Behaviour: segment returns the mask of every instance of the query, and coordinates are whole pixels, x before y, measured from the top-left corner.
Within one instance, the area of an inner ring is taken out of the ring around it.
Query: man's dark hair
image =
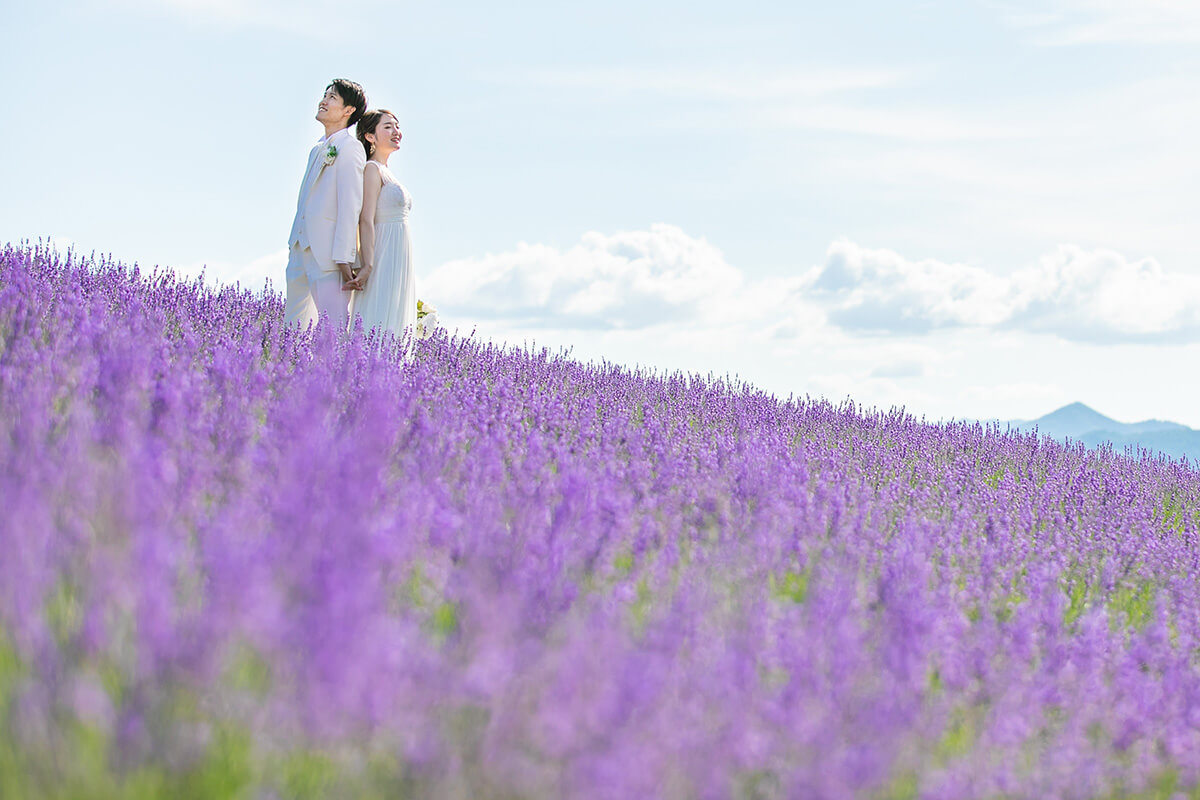
[[[363,115],[367,108],[367,99],[363,88],[360,84],[346,79],[339,78],[333,80],[326,89],[333,88],[341,98],[345,105],[354,107],[355,110],[346,123],[347,128],[354,126]]]

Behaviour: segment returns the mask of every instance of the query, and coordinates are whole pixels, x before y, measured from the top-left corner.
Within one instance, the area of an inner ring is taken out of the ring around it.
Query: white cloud
[[[765,101],[794,98],[810,98],[843,92],[896,86],[909,79],[909,72],[892,69],[814,67],[764,72],[745,69],[732,70],[618,67],[585,68],[493,73],[480,76],[483,80],[514,85],[536,85],[549,88],[618,93],[654,93],[728,101]]]
[[[1200,342],[1200,276],[1167,271],[1152,257],[1133,261],[1116,252],[1062,245],[1027,268],[1002,276],[981,266],[930,259],[912,260],[892,250],[866,248],[846,239],[831,243],[823,263],[791,278],[748,279],[711,244],[668,224],[654,224],[649,230],[586,234],[570,249],[523,242],[510,251],[448,262],[438,267],[421,283],[421,295],[438,305],[446,319],[479,320],[527,330],[655,330],[657,336],[710,337],[713,349],[732,341],[793,353],[825,344],[836,330],[854,336],[924,337],[935,332],[969,329],[992,331],[1001,344],[1007,332],[1042,334],[1080,343]],[[888,380],[922,376],[937,358],[928,351],[891,352],[883,362],[863,365],[864,374]],[[282,252],[237,271],[216,274],[229,280],[261,275],[265,267],[282,271]]]
[[[924,377],[926,373],[926,366],[921,361],[901,361],[882,364],[870,371],[870,377],[880,379],[899,379]]]
[[[274,291],[282,291],[284,284],[284,276],[288,255],[287,248],[282,249],[244,263],[225,263],[191,264],[175,267],[174,271],[181,279],[192,280],[204,276],[206,282],[217,286],[239,284],[244,288],[256,291],[263,289],[265,284],[269,284]]]
[[[716,113],[703,124],[712,127],[756,127],[848,133],[909,141],[988,141],[1036,136],[1036,128],[1027,122],[1015,122],[1011,114],[967,115],[956,109],[902,105],[888,105],[855,97],[863,92],[904,88],[933,72],[927,68],[897,68],[812,66],[784,70],[747,68],[720,70],[705,68],[608,67],[577,69],[508,71],[478,76],[483,80],[508,86],[534,86],[580,94],[601,102],[634,95],[698,101],[698,107]]]
[[[870,250],[843,239],[830,245],[825,263],[809,273],[806,287],[810,296],[827,309],[832,322],[846,329],[874,333],[925,333],[937,328],[1000,324],[1009,314],[1006,307],[1009,287],[1004,280],[979,267],[928,260],[913,262],[890,250]]]
[[[1115,43],[1131,43],[1152,45],[1175,43],[1179,44],[1200,42],[1200,5],[1188,0],[1056,0],[1049,3],[993,3],[1008,24],[1031,31],[1034,43],[1050,46],[1061,46]]]
[[[1016,123],[1000,116],[972,118],[956,110],[896,107],[798,104],[786,105],[781,104],[767,110],[762,118],[770,124],[799,129],[848,133],[909,141],[938,142],[990,141],[1032,138],[1037,135],[1035,126],[1025,122]]]
[[[327,35],[332,32],[351,33],[361,30],[361,24],[384,6],[374,2],[360,2],[352,6],[331,4],[320,0],[117,0],[118,4],[132,11],[176,14],[192,23],[205,23],[230,28],[264,29],[308,36]],[[108,13],[113,5],[109,0],[92,3]]]
[[[573,357],[659,370],[738,376],[780,396],[810,394],[882,408],[899,405],[931,418],[1034,418],[1076,399],[1118,410],[1130,419],[1157,416],[1199,425],[1184,393],[1145,393],[1200,350],[1200,279],[1165,270],[1153,259],[1133,260],[1113,252],[1062,245],[1022,271],[1004,276],[975,265],[910,259],[893,251],[868,249],[849,241],[833,242],[823,263],[796,276],[755,280],[745,277],[711,244],[668,224],[613,234],[589,233],[571,248],[524,243],[506,252],[445,263],[419,283],[419,295],[437,305],[448,328],[501,342],[568,349]]]
[[[1037,267],[1017,274],[1012,282],[1015,298],[1009,323],[1018,328],[1055,333],[1065,338],[1089,341],[1113,341],[1147,339],[1191,340],[1200,336],[1200,276],[1169,272],[1151,257],[1131,262],[1120,254],[1107,250],[1085,251],[1075,246],[1062,246],[1053,254],[1043,257]]]
[[[508,318],[536,327],[583,328],[642,328],[665,322],[720,320],[735,304],[730,302],[742,288],[743,274],[726,262],[721,251],[702,238],[695,239],[672,225],[656,224],[648,230],[610,234],[586,233],[578,244],[566,250],[546,245],[521,243],[512,251],[446,262],[438,267],[422,282],[421,293],[435,301],[447,314],[484,319]]]
[[[805,277],[806,296],[824,308],[831,322],[847,330],[875,334],[922,334],[938,329],[971,327],[1021,330],[1055,335],[1065,339],[1084,342],[1189,341],[1200,338],[1200,276],[1165,271],[1153,258],[1131,261],[1116,252],[1063,245],[1033,266],[1002,278],[980,267],[932,260],[912,261],[892,251],[868,249],[844,240],[830,246],[825,263],[811,270]]]

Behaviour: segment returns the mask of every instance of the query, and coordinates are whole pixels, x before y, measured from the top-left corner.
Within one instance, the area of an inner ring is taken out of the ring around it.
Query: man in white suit
[[[297,209],[289,239],[289,257],[286,270],[287,292],[284,323],[306,326],[323,315],[343,330],[347,327],[350,292],[343,289],[343,283],[352,279],[352,266],[356,259],[358,240],[358,223],[363,200],[363,173],[366,157],[363,146],[349,129],[361,118],[366,109],[367,101],[361,85],[344,79],[336,79],[327,87],[315,118],[325,126],[325,135],[310,152],[307,171],[301,185]]]

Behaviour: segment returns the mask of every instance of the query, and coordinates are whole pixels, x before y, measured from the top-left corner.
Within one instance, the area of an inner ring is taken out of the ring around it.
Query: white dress
[[[408,220],[411,207],[411,196],[386,167],[379,164],[380,174],[383,182],[378,200],[374,219],[375,231],[374,266],[369,275],[364,290],[355,293],[352,313],[362,319],[364,331],[373,328],[391,331],[398,336],[407,328],[411,328],[417,321],[415,278],[413,273],[412,250]]]

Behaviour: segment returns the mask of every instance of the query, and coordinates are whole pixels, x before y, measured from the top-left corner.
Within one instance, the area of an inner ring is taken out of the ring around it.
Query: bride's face
[[[398,149],[402,137],[397,120],[393,116],[384,114],[378,123],[374,135],[375,147],[382,151],[392,151]]]

